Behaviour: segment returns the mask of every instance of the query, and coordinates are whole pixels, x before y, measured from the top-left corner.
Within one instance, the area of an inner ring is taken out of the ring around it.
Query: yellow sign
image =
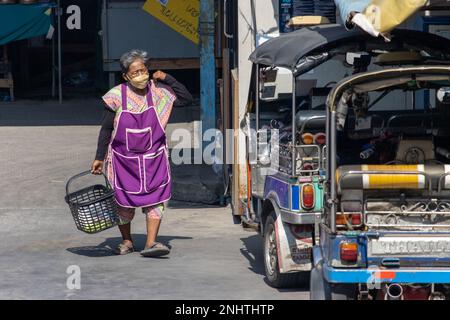
[[[143,7],[144,10],[156,18],[193,42],[197,44],[199,43],[199,32],[200,0],[147,0]]]

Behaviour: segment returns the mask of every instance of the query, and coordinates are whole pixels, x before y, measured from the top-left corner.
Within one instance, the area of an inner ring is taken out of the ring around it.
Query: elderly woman
[[[147,240],[141,255],[147,257],[158,257],[169,253],[169,247],[155,241],[157,236],[164,210],[164,204],[171,198],[171,180],[165,131],[173,106],[186,105],[192,103],[192,96],[183,85],[178,82],[171,76],[160,71],[155,72],[150,80],[148,65],[148,56],[146,52],[139,50],[133,50],[124,54],[120,60],[123,76],[126,82],[113,88],[103,96],[105,107],[95,160],[92,165],[92,174],[102,174],[104,166],[108,178],[115,191],[115,195],[122,223],[119,227],[123,240],[114,252],[120,255],[125,255],[134,251],[133,241],[131,235],[131,222],[134,216],[136,208],[142,208],[142,212],[146,215],[147,229]]]

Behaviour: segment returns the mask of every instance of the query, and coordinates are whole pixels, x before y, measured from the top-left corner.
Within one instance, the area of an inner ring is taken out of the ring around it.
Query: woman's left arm
[[[188,106],[192,103],[193,99],[192,95],[191,94],[184,85],[179,82],[172,76],[168,74],[163,73],[164,76],[160,75],[157,76],[157,81],[159,81],[163,84],[171,88],[176,97],[176,100],[175,100],[173,105],[176,107],[183,106]]]

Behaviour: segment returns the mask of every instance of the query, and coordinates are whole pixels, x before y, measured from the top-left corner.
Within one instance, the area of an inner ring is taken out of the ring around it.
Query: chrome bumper
[[[291,224],[316,224],[320,223],[322,213],[320,212],[309,212],[305,213],[293,212],[280,209],[280,214],[282,221]]]

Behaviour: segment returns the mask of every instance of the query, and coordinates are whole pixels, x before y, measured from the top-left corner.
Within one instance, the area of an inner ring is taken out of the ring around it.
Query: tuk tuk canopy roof
[[[450,86],[450,66],[418,66],[416,67],[407,67],[386,69],[382,70],[362,73],[345,78],[336,85],[328,96],[327,105],[331,111],[334,110],[339,100],[345,91],[352,89],[353,91],[361,93],[397,87],[410,83],[412,81],[415,83],[423,81],[424,82],[436,83],[440,86]]]
[[[355,28],[355,29],[348,31],[343,26],[335,24],[331,24],[305,28],[292,32],[280,35],[279,37],[271,39],[261,45],[253,52],[249,58],[253,63],[269,66],[282,67],[289,69],[294,72],[301,59],[323,47],[331,48],[336,46],[341,43],[364,41],[377,41],[385,42],[382,38],[377,39]],[[392,31],[392,41],[398,40],[412,43],[419,47],[428,48],[441,52],[444,51],[450,54],[450,40],[440,36],[420,31],[397,29]]]

